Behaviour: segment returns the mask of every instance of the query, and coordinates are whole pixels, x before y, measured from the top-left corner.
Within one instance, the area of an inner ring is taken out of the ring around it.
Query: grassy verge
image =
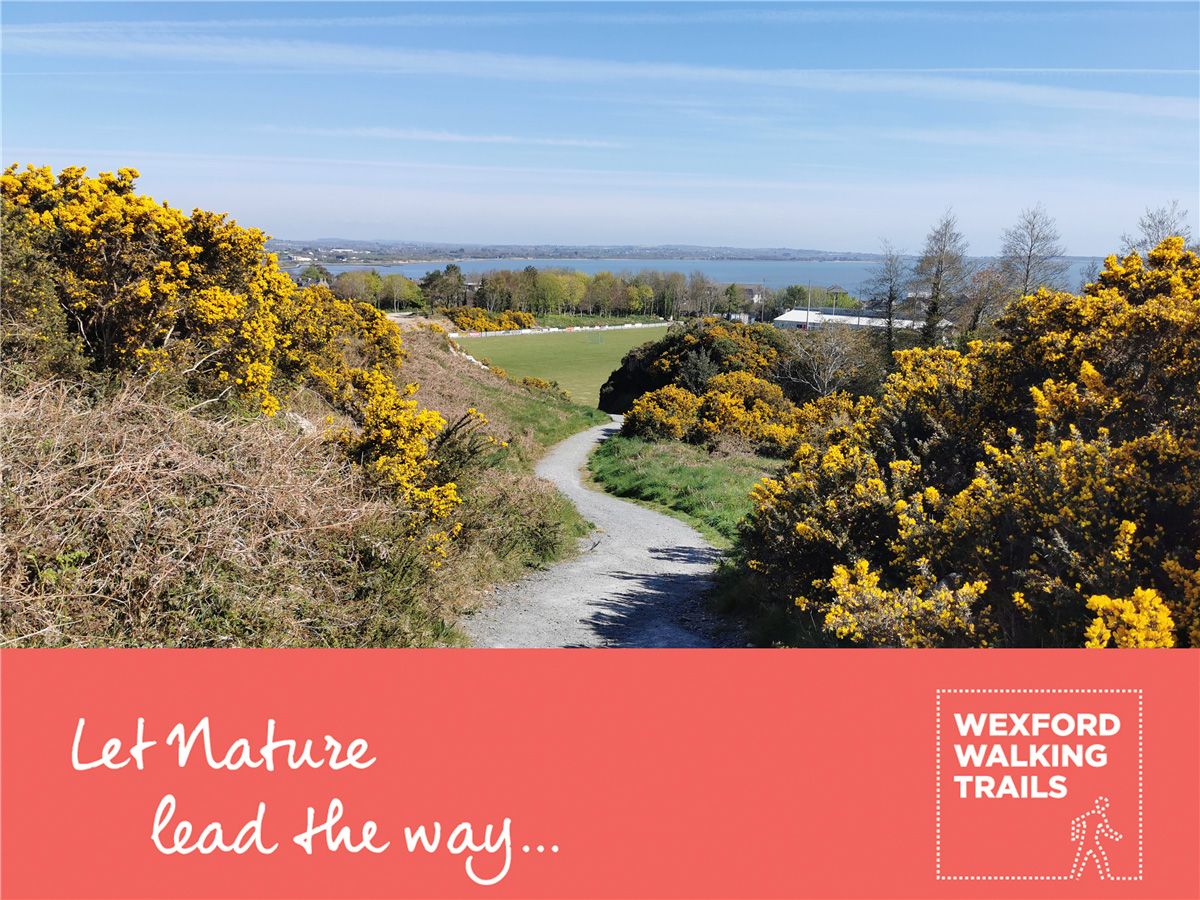
[[[532,470],[531,461],[538,459],[547,448],[576,432],[609,421],[609,416],[595,408],[565,399],[556,392],[527,387],[483,370],[452,352],[448,339],[434,332],[422,331],[404,333],[404,345],[409,352],[402,375],[421,385],[415,397],[424,407],[438,410],[451,422],[471,408],[476,408],[489,419],[487,430],[497,438],[512,445],[512,454],[527,473]],[[508,374],[517,378],[532,374],[508,370]],[[497,339],[522,341],[534,336],[524,336],[519,338]]]
[[[719,548],[733,550],[734,556],[723,561],[716,572],[716,586],[708,601],[712,612],[741,621],[748,641],[757,646],[823,646],[830,643],[810,613],[762,603],[765,592],[756,582],[755,574],[736,564],[738,521],[751,510],[750,491],[761,478],[775,475],[784,462],[742,453],[712,454],[703,448],[677,442],[647,442],[641,439],[615,436],[600,446],[590,458],[591,479],[608,492],[678,518],[695,527]]]
[[[699,447],[677,442],[651,442],[617,435],[605,442],[593,454],[590,461],[591,478],[608,492],[672,515],[694,526],[718,547],[729,548],[736,536],[738,523],[750,509],[750,491],[759,480],[776,472],[782,461],[745,454],[715,455]]]
[[[661,338],[666,329],[631,329],[594,333],[566,333],[519,335],[456,339],[458,344],[475,358],[488,360],[514,377],[535,377],[556,383],[578,404],[594,407],[598,405],[600,388],[630,350],[647,342]]]

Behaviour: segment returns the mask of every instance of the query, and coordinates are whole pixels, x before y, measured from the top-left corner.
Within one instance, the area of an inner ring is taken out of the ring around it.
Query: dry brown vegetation
[[[444,334],[424,330],[406,333],[404,377],[422,384],[416,397],[454,423],[472,407],[490,419],[487,425],[458,432],[438,447],[438,457],[465,497],[453,520],[462,528],[440,562],[405,542],[398,510],[322,437],[334,412],[311,390],[291,397],[291,415],[271,418],[185,409],[169,396],[143,396],[144,387],[128,381],[111,394],[75,382],[8,379],[0,404],[3,432],[3,555],[0,567],[0,643],[9,646],[428,646],[461,641],[451,624],[490,585],[568,552],[579,524],[570,507],[547,485],[529,475],[527,463],[546,444],[590,422],[587,412],[557,401],[552,395],[503,381],[454,354]],[[485,441],[483,432],[512,444],[507,450]]]
[[[529,476],[529,463],[547,443],[588,425],[600,414],[569,406],[556,392],[512,384],[460,356],[439,327],[418,321],[405,339],[376,307],[339,298],[322,286],[297,287],[264,249],[265,235],[218,214],[195,209],[190,217],[137,192],[133,168],[89,178],[85,168],[9,167],[0,177],[0,226],[5,251],[0,276],[0,394],[4,545],[0,557],[0,646],[425,646],[458,641],[452,622],[486,585],[570,550],[573,510]]]

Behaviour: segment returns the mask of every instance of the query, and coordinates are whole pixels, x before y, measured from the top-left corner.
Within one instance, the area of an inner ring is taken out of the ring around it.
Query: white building
[[[835,312],[828,309],[793,309],[775,318],[771,324],[780,329],[803,329],[818,328],[824,325],[839,324],[855,328],[887,328],[887,317],[860,314],[851,311]],[[893,327],[899,329],[919,329],[924,324],[910,319],[894,318]],[[940,327],[949,327],[951,323],[944,319],[938,323]]]

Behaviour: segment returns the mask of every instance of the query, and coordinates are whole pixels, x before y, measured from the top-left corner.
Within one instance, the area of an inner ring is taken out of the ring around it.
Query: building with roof
[[[831,325],[843,325],[853,328],[886,328],[888,319],[884,315],[858,310],[837,310],[831,307],[824,307],[817,309],[793,309],[775,318],[771,324],[780,329],[800,329],[804,330]],[[911,319],[893,318],[893,327],[899,329],[920,329],[923,323]],[[953,323],[943,318],[938,324],[939,328],[949,327]]]

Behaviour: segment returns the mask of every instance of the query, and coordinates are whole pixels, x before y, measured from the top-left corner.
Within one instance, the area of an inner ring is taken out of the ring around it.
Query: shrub
[[[51,253],[49,234],[34,222],[28,210],[2,197],[0,203],[3,239],[3,265],[0,269],[0,353],[5,361],[7,374],[13,374],[14,365],[24,367],[34,379],[43,376],[79,378],[87,365],[81,336],[71,331],[66,310],[58,301],[55,284],[62,275]]]
[[[745,372],[733,372],[716,376],[710,379],[696,414],[696,422],[689,439],[696,441],[712,440],[725,436],[739,436],[766,453],[777,455],[796,442],[796,407],[784,397],[780,387]]]
[[[55,177],[49,168],[18,170],[14,164],[0,177],[7,229],[20,247],[19,265],[4,283],[5,318],[19,326],[20,341],[45,344],[60,361],[46,364],[50,370],[70,368],[69,357],[77,353],[90,368],[143,382],[182,383],[205,404],[249,401],[268,417],[280,410],[280,396],[299,382],[313,387],[353,420],[353,426],[337,430],[332,439],[402,505],[414,541],[427,539],[440,546],[450,535],[437,529],[420,538],[417,531],[443,518],[458,500],[453,484],[432,484],[429,443],[446,422],[436,413],[419,409],[411,397],[417,385],[400,386],[395,379],[403,356],[399,329],[374,307],[339,298],[322,285],[298,289],[265,250],[265,234],[213,213],[196,209],[190,217],[135,192],[136,169],[87,179],[85,168],[69,167]],[[66,336],[65,322],[81,336],[78,345]]]
[[[831,636],[886,645],[1015,646],[1200,645],[1200,403],[1200,262],[1171,237],[1143,260],[1136,254],[1107,260],[1105,270],[1082,296],[1043,291],[1015,302],[997,324],[1004,341],[971,343],[966,354],[943,349],[904,351],[878,403],[832,399],[800,409],[798,425],[805,434],[785,475],[761,483],[742,543],[745,562],[778,602],[813,614]]]
[[[148,376],[167,371],[190,376],[200,390],[225,389],[253,398],[269,416],[280,406],[271,388],[278,341],[276,306],[290,296],[293,284],[263,249],[264,235],[212,213],[196,211],[191,218],[134,190],[138,171],[128,168],[89,180],[83,167],[67,167],[56,178],[48,167],[19,172],[14,164],[0,178],[0,190],[6,202],[21,209],[38,232],[41,244],[53,261],[55,298],[79,335],[91,368]]]
[[[533,316],[527,312],[508,310],[497,313],[492,313],[478,307],[452,307],[441,310],[460,331],[474,331],[483,332],[527,329],[536,327],[536,322]]]
[[[750,446],[769,455],[779,455],[796,443],[799,434],[797,410],[777,386],[742,371],[717,375],[709,380],[707,390],[699,397],[673,384],[648,393],[637,400],[625,418],[622,434],[656,440],[684,440],[695,443],[713,443],[728,441]]]
[[[760,324],[748,325],[709,318],[670,328],[665,338],[631,351],[601,389],[600,408],[606,412],[624,414],[641,395],[671,383],[696,393],[713,374],[745,372],[762,378],[771,372],[787,349],[786,338],[772,326]]]
[[[670,385],[646,394],[635,401],[632,409],[626,414],[622,427],[622,434],[629,436],[639,436],[654,439],[683,439],[696,425],[696,415],[700,405],[700,398],[681,388]]]
[[[526,387],[534,391],[543,391],[551,393],[563,401],[570,402],[570,397],[568,392],[560,388],[557,381],[547,381],[543,379],[535,377],[523,377],[520,383]]]

